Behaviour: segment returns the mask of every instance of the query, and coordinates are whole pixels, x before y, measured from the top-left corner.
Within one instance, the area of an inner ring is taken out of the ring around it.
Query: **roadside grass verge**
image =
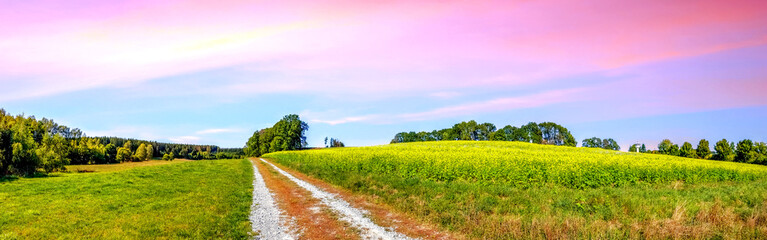
[[[472,142],[446,142],[436,143],[399,144],[373,147],[280,152],[264,156],[286,166],[365,196],[423,220],[476,239],[764,239],[767,232],[767,167],[753,165],[688,159],[646,154],[636,154],[602,150],[499,142],[478,143]]]
[[[213,238],[242,239],[249,237],[250,225],[248,218],[252,194],[252,166],[248,160],[217,160],[213,161],[198,161],[134,168],[121,171],[84,174],[58,174],[43,178],[26,178],[0,183],[0,239],[209,239]]]

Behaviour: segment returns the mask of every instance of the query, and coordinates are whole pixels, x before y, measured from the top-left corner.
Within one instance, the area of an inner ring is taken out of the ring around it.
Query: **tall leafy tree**
[[[620,151],[620,147],[619,145],[615,140],[611,138],[606,138],[608,139],[604,139],[602,144],[602,148],[610,150]]]
[[[562,146],[576,146],[577,142],[568,129],[562,126],[552,122],[545,122],[538,124],[539,126],[541,137],[541,143]]]
[[[701,139],[699,142],[699,143],[696,150],[696,154],[699,158],[703,158],[704,159],[708,158],[711,153],[710,154],[709,142],[705,139]]]
[[[733,161],[734,159],[734,154],[732,146],[726,139],[722,139],[715,144],[715,152],[713,155],[713,159],[727,161]]]
[[[647,149],[645,145],[646,144],[642,144],[640,148],[639,147],[639,152],[644,153],[648,152],[647,151]]]
[[[144,160],[151,160],[153,158],[154,154],[154,149],[152,145],[151,144],[147,144],[145,149],[146,153],[146,156]],[[208,145],[208,150],[210,150],[210,148]]]
[[[693,149],[691,143],[685,141],[680,149],[680,156],[690,158],[697,158],[697,154],[695,150]]]
[[[584,139],[582,142],[582,147],[593,148],[603,148],[603,142],[601,138],[595,137],[591,137],[593,138]]]
[[[760,164],[767,164],[767,144],[763,142],[760,142],[755,144],[754,149],[757,152],[758,156],[756,161],[755,162],[755,163]]]
[[[668,139],[664,139],[658,146],[658,152],[662,154],[670,155],[674,155],[672,153],[672,148],[674,144]]]
[[[518,129],[518,133],[516,134],[520,138],[516,141],[521,141],[531,143],[537,143],[539,144],[543,142],[542,134],[540,129],[537,123],[533,122],[531,122],[527,124],[522,126]]]
[[[483,123],[477,126],[476,138],[475,140],[485,141],[490,140],[490,135],[496,131],[497,129],[495,125],[491,123]]]
[[[735,151],[735,161],[739,162],[752,163],[756,161],[758,157],[758,153],[755,151],[753,142],[748,139],[746,139],[739,142]]]
[[[673,144],[670,148],[667,154],[669,155],[676,156],[680,156],[680,148],[678,144]]]
[[[147,159],[147,156],[146,145],[142,143],[139,146],[135,152],[133,157],[134,161],[143,161]]]

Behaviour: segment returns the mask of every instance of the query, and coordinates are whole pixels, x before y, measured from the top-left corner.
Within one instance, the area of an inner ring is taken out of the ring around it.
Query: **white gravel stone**
[[[287,219],[281,210],[276,206],[273,194],[266,186],[264,179],[254,164],[253,167],[254,171],[253,194],[253,202],[251,208],[250,220],[252,224],[252,230],[259,233],[255,239],[274,240],[291,240],[297,238],[291,232]]]
[[[353,207],[347,202],[341,199],[334,194],[324,191],[309,183],[295,177],[263,159],[260,160],[270,165],[279,172],[301,187],[311,192],[312,196],[320,200],[325,205],[329,207],[333,211],[340,215],[341,220],[345,221],[361,231],[361,237],[364,239],[381,239],[386,240],[409,239],[413,239],[391,229],[384,228],[376,224],[370,219],[366,217],[367,211],[361,210]]]

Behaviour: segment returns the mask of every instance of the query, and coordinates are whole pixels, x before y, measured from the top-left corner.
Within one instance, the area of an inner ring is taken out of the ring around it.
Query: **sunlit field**
[[[429,222],[474,238],[584,238],[597,237],[620,238],[717,238],[752,238],[767,235],[767,167],[755,165],[692,159],[653,154],[629,153],[597,149],[550,146],[515,142],[492,142],[454,141],[399,144],[371,147],[327,149],[270,153],[264,156],[283,165],[365,195]]]
[[[248,237],[250,226],[248,218],[252,187],[252,166],[247,160],[177,161],[170,162],[150,161],[137,164],[117,164],[105,166],[68,166],[69,170],[84,169],[96,171],[95,173],[58,173],[45,177],[9,179],[0,184],[0,239],[175,239],[179,238],[204,239],[218,238],[229,239],[240,239]]]
[[[182,163],[191,161],[192,160],[180,159],[176,159],[172,161],[160,160],[155,160],[136,162],[127,162],[112,164],[105,164],[83,165],[66,165],[66,172],[75,173],[82,173],[105,172],[109,172],[120,171],[138,167],[153,166]]]

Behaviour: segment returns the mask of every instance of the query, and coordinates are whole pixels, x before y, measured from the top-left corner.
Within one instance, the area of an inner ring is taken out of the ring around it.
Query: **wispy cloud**
[[[242,132],[243,130],[244,129],[232,128],[216,128],[212,129],[208,129],[202,130],[196,132],[197,135],[213,134],[226,133],[233,133]]]
[[[355,122],[388,123],[386,124],[438,119],[450,117],[470,116],[482,113],[489,113],[539,107],[560,103],[577,102],[591,99],[594,97],[584,94],[590,88],[573,88],[571,89],[553,90],[521,96],[496,98],[484,101],[472,102],[433,109],[420,112],[397,114],[375,114],[360,116],[353,116],[336,119],[326,120],[316,118],[311,120],[313,122],[334,125]]]
[[[168,138],[171,142],[175,143],[192,144],[199,144],[201,139],[200,137],[194,136],[181,136],[177,137],[174,137]]]
[[[547,91],[530,95],[514,97],[506,97],[493,99],[485,101],[475,102],[439,108],[422,112],[401,114],[397,115],[396,118],[406,121],[418,121],[422,120],[471,115],[481,113],[507,111],[519,109],[540,107],[557,103],[572,102],[584,100],[586,96],[578,95],[584,92],[585,88],[575,88],[573,89],[557,90]]]

